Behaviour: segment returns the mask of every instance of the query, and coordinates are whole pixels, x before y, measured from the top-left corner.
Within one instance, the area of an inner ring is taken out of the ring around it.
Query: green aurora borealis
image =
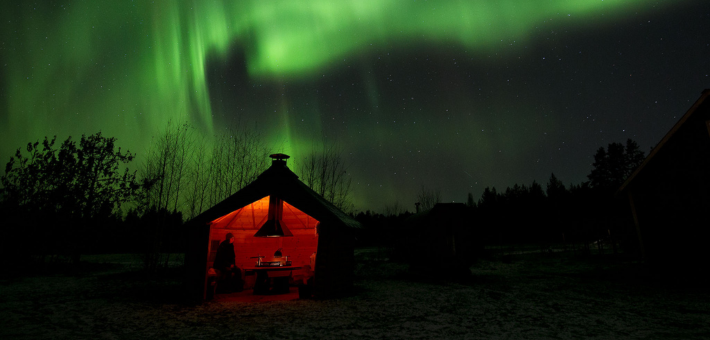
[[[189,119],[207,136],[233,121],[257,125],[273,149],[297,157],[324,139],[340,142],[348,153],[357,209],[374,209],[398,199],[408,207],[421,184],[441,188],[446,200],[463,200],[469,190],[477,197],[484,186],[545,181],[553,170],[567,183],[582,180],[590,165],[556,161],[532,172],[531,164],[546,158],[559,140],[585,146],[576,151],[590,157],[593,150],[628,134],[574,140],[565,114],[546,114],[559,104],[545,103],[535,80],[559,72],[528,64],[541,49],[566,45],[559,41],[552,47],[542,34],[549,31],[569,32],[563,39],[573,40],[577,34],[591,41],[598,30],[612,36],[615,26],[638,20],[639,13],[654,20],[669,10],[691,8],[691,1],[599,0],[396,1],[392,0],[188,1],[50,1],[33,4],[18,2],[1,5],[0,50],[2,159],[3,163],[16,148],[45,136],[58,135],[58,139],[99,131],[118,138],[118,144],[140,154],[169,120]],[[487,93],[478,87],[494,78],[526,84],[531,92],[499,86]],[[674,122],[670,116],[647,137],[630,135],[647,148]],[[688,103],[673,103],[666,115],[682,114]],[[553,142],[548,140],[547,131],[570,131]],[[499,124],[515,124],[516,119],[529,133],[513,128],[501,130]],[[595,91],[585,84],[570,92]],[[463,74],[485,77],[490,79],[470,81]],[[478,88],[485,96],[478,100],[470,90]],[[688,98],[696,97],[703,88],[693,88]],[[509,98],[528,93],[528,101]],[[425,78],[432,72],[429,82],[401,78]],[[625,101],[624,109],[638,104]],[[389,89],[389,82],[403,81]]]

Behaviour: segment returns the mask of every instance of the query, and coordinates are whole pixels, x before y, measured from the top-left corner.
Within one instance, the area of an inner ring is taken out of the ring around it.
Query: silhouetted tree
[[[632,140],[628,139],[625,146],[620,143],[610,143],[606,150],[602,147],[598,149],[594,157],[593,170],[587,177],[589,178],[591,187],[596,188],[602,188],[606,190],[612,190],[619,187],[628,176],[643,162],[644,154],[639,148],[638,144]]]
[[[41,144],[37,142],[28,144],[26,157],[19,148],[6,167],[6,171],[1,180],[3,186],[1,195],[5,212],[21,217],[25,222],[11,227],[22,228],[32,235],[35,250],[47,252],[58,252],[71,255],[74,262],[78,263],[86,244],[99,241],[90,237],[94,230],[119,214],[121,208],[124,203],[135,201],[149,183],[142,185],[137,181],[135,172],[131,173],[126,167],[122,172],[119,168],[132,161],[135,155],[128,152],[123,153],[119,147],[116,151],[115,138],[103,137],[100,132],[89,136],[83,135],[78,144],[69,137],[58,149],[54,147],[56,137],[50,141],[46,137]]]
[[[269,150],[262,141],[262,136],[253,129],[243,127],[234,126],[219,133],[216,137],[207,172],[203,179],[208,182],[207,208],[215,205],[233,194],[256,179],[269,165]]]
[[[148,193],[146,205],[157,211],[163,210],[174,211],[181,211],[183,202],[181,194],[187,184],[186,179],[190,160],[194,147],[192,130],[189,125],[169,122],[164,130],[160,135],[153,137],[145,162],[142,173],[142,177],[156,181]]]
[[[201,137],[199,140],[195,140],[196,147],[194,149],[188,170],[187,179],[188,183],[186,187],[187,192],[185,196],[186,200],[184,215],[189,219],[194,218],[208,207],[207,197],[209,197],[210,181],[208,181],[211,165],[209,149],[205,147],[206,143],[205,137]]]
[[[353,217],[360,222],[363,228],[358,234],[357,241],[358,245],[379,246],[392,247],[399,244],[402,240],[402,232],[406,220],[413,214],[397,204],[388,205],[392,209],[386,209],[389,214],[380,214],[369,211],[359,213]],[[400,211],[395,214],[394,211]]]
[[[215,205],[236,192],[254,180],[268,165],[268,150],[261,140],[261,136],[251,129],[235,127],[231,127],[221,131],[216,136],[198,137],[193,127],[185,123],[177,124],[169,122],[164,130],[153,139],[144,168],[141,174],[143,178],[154,179],[156,184],[151,191],[145,206],[157,211],[181,212],[188,219],[195,217],[206,209]]]
[[[341,146],[337,145],[328,145],[324,142],[321,150],[312,149],[311,152],[298,162],[299,166],[299,176],[302,181],[312,189],[341,210],[348,212],[353,208],[350,198],[352,180],[347,171],[347,166],[343,157],[343,150]]]
[[[500,203],[500,197],[495,187],[485,187],[481,197],[478,202],[477,207],[476,222],[473,224],[479,226],[480,233],[485,243],[491,244],[496,243],[502,243],[503,233],[500,227],[501,221],[502,206]]]
[[[407,212],[407,209],[397,201],[393,202],[395,203],[390,204],[386,204],[383,209],[382,215],[386,216],[387,217],[393,216],[397,216]]]
[[[416,201],[421,204],[419,205],[420,211],[425,211],[433,208],[435,204],[440,203],[441,201],[441,193],[439,189],[430,189],[423,185],[420,190],[417,194]]]
[[[567,191],[564,184],[559,180],[557,178],[552,172],[550,178],[547,184],[546,191],[547,197],[551,199],[561,199],[565,195]]]
[[[540,202],[545,199],[545,194],[540,184],[533,180],[528,192],[531,200],[536,202]]]
[[[177,230],[173,224],[173,214],[178,214],[181,221],[184,201],[182,194],[189,185],[188,180],[190,161],[195,146],[192,128],[186,123],[179,124],[170,121],[161,133],[153,137],[141,174],[143,178],[154,181],[154,184],[148,192],[144,204],[147,210],[140,220],[142,235],[137,241],[140,245],[139,254],[148,273],[153,273],[158,267],[161,262],[166,268],[169,261],[169,252],[163,251],[171,246],[169,242],[177,240],[169,236],[176,234]]]
[[[143,171],[142,176],[155,182],[144,204],[148,208],[148,212],[138,220],[143,230],[140,253],[146,269],[150,273],[162,266],[167,268],[170,258],[170,251],[178,249],[182,240],[173,236],[179,233],[183,215],[192,218],[208,208],[220,202],[250,183],[265,169],[268,162],[268,151],[261,141],[258,134],[249,129],[233,127],[225,130],[215,136],[212,148],[206,147],[207,138],[198,139],[192,127],[186,123],[176,124],[169,122],[164,130],[153,139]]]
[[[495,187],[490,188],[486,186],[483,193],[481,198],[478,203],[479,207],[489,207],[494,205],[497,204],[499,197],[495,188]]]

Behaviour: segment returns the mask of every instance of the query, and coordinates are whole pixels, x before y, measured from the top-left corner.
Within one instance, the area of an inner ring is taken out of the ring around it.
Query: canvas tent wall
[[[701,236],[710,225],[710,135],[710,90],[705,90],[701,96],[654,148],[645,160],[625,182],[616,194],[629,200],[638,243],[634,245],[642,257],[652,263],[665,263],[674,265],[706,263],[710,256],[705,249],[707,240]]]
[[[310,265],[310,259],[312,254],[317,252],[318,234],[316,230],[319,221],[301,211],[287,202],[283,203],[283,220],[287,225],[294,237],[254,237],[254,235],[267,220],[270,196],[261,199],[218,218],[211,222],[209,247],[208,268],[212,265],[220,242],[224,240],[227,233],[233,234],[235,238],[235,262],[240,269],[254,265],[255,261],[254,256],[260,255],[270,257],[278,249],[282,249],[282,254],[290,256],[290,260],[294,266],[301,266]]]
[[[201,214],[187,223],[188,237],[188,249],[186,257],[186,290],[191,299],[203,300],[205,296],[206,275],[211,261],[215,243],[223,240],[226,233],[230,232],[235,235],[235,249],[238,264],[248,265],[254,261],[248,257],[260,255],[272,255],[276,249],[283,248],[284,255],[291,255],[294,265],[305,264],[312,252],[316,251],[314,294],[322,297],[331,296],[349,290],[352,286],[352,277],[354,265],[354,232],[361,227],[359,223],[334,206],[304,184],[298,178],[286,165],[285,160],[274,160],[270,168],[263,172],[256,180],[239,191]],[[258,238],[253,236],[256,231],[265,221],[268,203],[271,196],[279,197],[284,203],[283,221],[293,233],[295,237],[271,238]]]

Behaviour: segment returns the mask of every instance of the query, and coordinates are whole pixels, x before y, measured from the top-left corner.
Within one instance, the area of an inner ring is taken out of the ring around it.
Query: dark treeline
[[[537,244],[541,247],[564,245],[589,251],[590,243],[602,248],[606,244],[617,251],[619,246],[632,253],[637,245],[633,231],[629,226],[634,225],[626,199],[614,198],[614,193],[624,181],[645,158],[635,141],[627,140],[626,144],[612,143],[605,148],[600,147],[594,157],[593,169],[588,176],[589,181],[574,185],[566,185],[552,173],[546,183],[541,185],[535,181],[529,184],[517,184],[500,191],[493,187],[486,187],[480,198],[476,201],[470,193],[466,201],[470,214],[470,226],[485,245]],[[359,238],[359,244],[394,246],[399,233],[406,232],[406,219],[413,214],[402,209],[395,213],[376,213],[368,211],[354,216],[365,227]],[[440,202],[438,192],[423,188],[417,199],[423,211]]]
[[[0,209],[5,221],[0,231],[0,258],[4,268],[31,270],[44,263],[68,262],[78,264],[83,254],[101,253],[137,248],[135,240],[144,240],[145,230],[130,230],[138,226],[128,227],[123,215],[123,208],[133,205],[132,212],[142,224],[156,214],[150,214],[151,207],[145,204],[150,190],[156,182],[155,178],[138,177],[138,171],[130,171],[127,165],[133,161],[135,155],[116,146],[116,139],[103,136],[98,132],[75,141],[69,138],[56,147],[56,138],[28,144],[24,153],[20,148],[6,165],[5,173],[0,179],[2,186],[0,190]],[[180,213],[169,214],[176,224],[182,224]]]
[[[362,224],[363,229],[357,234],[357,246],[373,246],[390,247],[396,244],[407,217],[408,218],[414,214],[406,210],[397,214],[386,214],[374,212],[368,211],[356,213],[353,217]]]
[[[155,140],[140,170],[128,170],[135,155],[116,146],[115,139],[96,134],[82,137],[78,142],[69,138],[57,147],[55,138],[28,144],[24,151],[20,148],[7,164],[0,189],[0,209],[5,221],[0,231],[0,257],[5,267],[59,261],[78,263],[82,254],[107,253],[135,253],[141,255],[147,270],[167,265],[171,253],[185,251],[183,223],[245,186],[267,167],[267,152],[258,135],[240,130],[230,130],[216,137],[211,151],[205,148],[205,141],[197,139],[188,125],[169,125]],[[542,245],[565,243],[588,243],[594,240],[611,238],[623,243],[631,237],[624,227],[629,218],[625,204],[613,199],[613,192],[645,158],[634,141],[628,140],[626,144],[613,143],[598,149],[588,183],[566,186],[552,174],[544,186],[537,183],[518,185],[500,191],[488,187],[477,201],[469,194],[468,201],[472,227],[485,244],[538,243]],[[309,185],[341,208],[349,208],[350,179],[338,147],[327,147],[322,150],[314,150],[300,162],[299,175]],[[360,245],[392,246],[400,237],[407,220],[413,213],[395,203],[379,213],[367,211],[354,215],[364,227],[357,240]],[[423,187],[416,198],[422,212],[440,202],[440,191]]]
[[[31,268],[48,263],[66,262],[79,265],[82,255],[101,253],[136,253],[148,271],[167,267],[173,252],[184,252],[186,242],[183,221],[200,213],[248,184],[268,165],[267,151],[257,135],[245,129],[227,129],[212,138],[211,149],[206,147],[208,140],[197,136],[189,125],[168,123],[165,129],[157,134],[139,165],[133,163],[136,155],[118,147],[115,139],[96,134],[82,137],[78,142],[69,137],[57,147],[56,138],[31,143],[17,151],[7,164],[0,189],[0,210],[7,223],[0,230],[0,259],[5,267]]]
[[[623,207],[615,203],[608,190],[591,187],[588,182],[577,185],[572,185],[568,188],[552,174],[544,189],[540,184],[534,182],[528,186],[516,184],[502,192],[497,192],[495,188],[486,188],[480,200],[470,208],[473,213],[473,225],[484,239],[484,245],[501,245],[535,243],[545,247],[554,244],[567,244],[584,243],[607,239],[611,237],[624,238],[623,229],[619,227],[618,219],[624,212]]]

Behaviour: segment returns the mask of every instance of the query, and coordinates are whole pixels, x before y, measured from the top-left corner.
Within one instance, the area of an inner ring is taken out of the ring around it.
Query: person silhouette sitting
[[[221,243],[217,251],[213,266],[219,276],[217,286],[217,291],[221,293],[226,293],[234,291],[241,291],[242,289],[241,270],[237,267],[235,262],[234,237],[232,233],[227,233],[225,239]]]

